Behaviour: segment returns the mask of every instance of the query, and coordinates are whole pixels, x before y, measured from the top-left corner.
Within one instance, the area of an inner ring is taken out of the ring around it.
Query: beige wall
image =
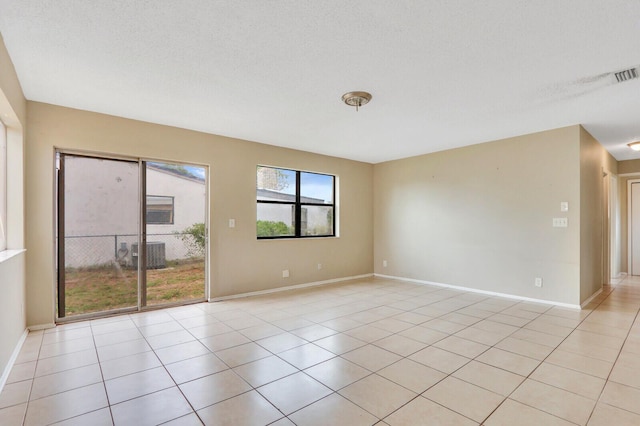
[[[375,273],[461,286],[571,304],[580,304],[580,126],[565,128],[380,164],[374,165],[374,197]],[[552,228],[552,218],[568,216],[569,228]],[[559,205],[563,201],[569,202],[569,211],[561,214]],[[534,277],[543,277],[543,288],[534,287]],[[383,267],[383,260],[388,260],[388,267]]]
[[[26,328],[25,301],[25,255],[22,253],[0,263],[0,290],[3,294],[0,298],[0,377],[5,373],[5,369],[18,343]]]
[[[603,236],[608,236],[608,229],[602,229],[607,225],[605,211],[607,204],[606,185],[602,179],[608,179],[609,174],[617,175],[617,162],[587,131],[580,127],[580,302],[583,302],[600,289],[604,280],[609,280],[602,273],[609,261],[607,254],[607,241],[603,241]]]
[[[618,162],[618,172],[620,175],[631,174],[635,174],[640,173],[640,160],[627,160]]]
[[[8,178],[7,187],[7,249],[18,250],[24,248],[24,194],[23,185],[24,179],[23,156],[23,128],[26,121],[26,103],[14,68],[0,36],[0,116],[7,127]],[[0,262],[0,377],[4,376],[12,354],[26,328],[25,303],[25,252]]]
[[[4,44],[2,36],[0,34],[0,86],[3,95],[0,100],[3,107],[2,114],[8,114],[9,117],[3,115],[2,120],[8,125],[18,125],[18,123],[24,124],[26,121],[26,101],[17,77],[13,64]],[[9,107],[10,111],[4,111],[5,107]]]
[[[372,273],[373,253],[372,181],[373,165],[147,123],[38,103],[28,102],[27,183],[27,243],[30,254],[27,261],[28,303],[28,325],[54,322],[54,245],[53,234],[54,148],[59,148],[109,153],[207,165],[210,170],[210,268],[212,297],[264,290],[291,285]],[[257,241],[255,233],[256,207],[255,200],[256,168],[258,164],[321,172],[338,175],[340,238]],[[290,269],[290,278],[282,279],[282,269]],[[236,228],[227,227],[230,218],[236,219]],[[323,269],[317,270],[317,263],[322,263]]]

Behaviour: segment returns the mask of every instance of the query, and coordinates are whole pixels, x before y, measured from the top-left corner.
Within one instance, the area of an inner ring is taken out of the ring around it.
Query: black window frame
[[[336,176],[331,174],[326,173],[305,171],[271,166],[257,165],[256,170],[256,178],[258,171],[261,167],[266,168],[280,170],[295,173],[295,181],[296,185],[295,192],[295,201],[259,200],[256,192],[256,208],[258,204],[266,204],[287,205],[291,206],[295,209],[294,228],[294,235],[270,236],[261,236],[257,235],[257,226],[256,229],[256,235],[258,240],[281,239],[327,238],[336,237]],[[331,203],[319,203],[303,202],[301,194],[301,174],[303,173],[327,176],[332,177],[332,196]],[[330,234],[316,235],[302,235],[302,211],[305,206],[330,207],[333,213]],[[256,191],[260,189],[256,186]]]

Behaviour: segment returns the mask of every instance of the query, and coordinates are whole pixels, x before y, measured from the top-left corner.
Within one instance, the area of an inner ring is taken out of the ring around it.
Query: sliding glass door
[[[138,271],[127,263],[131,245],[138,241],[139,219],[139,162],[95,158],[59,153],[58,160],[58,318],[138,307]]]
[[[150,306],[176,302],[203,299],[205,295],[205,261],[206,245],[205,222],[206,176],[204,167],[170,164],[158,162],[145,162],[146,180],[145,184],[146,192],[146,260],[146,305]]]
[[[58,282],[58,319],[111,314],[118,311],[139,310],[148,307],[205,300],[206,218],[206,169],[200,166],[182,165],[134,160],[107,159],[59,152],[56,157],[58,177],[57,196]]]

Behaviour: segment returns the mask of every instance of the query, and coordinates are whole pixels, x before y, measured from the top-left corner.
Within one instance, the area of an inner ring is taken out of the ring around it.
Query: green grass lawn
[[[90,268],[68,268],[65,273],[66,316],[97,312],[137,306],[137,270],[117,267],[113,265]],[[147,270],[147,305],[155,305],[180,301],[204,298],[204,261],[190,261],[188,262],[167,262],[167,269]]]

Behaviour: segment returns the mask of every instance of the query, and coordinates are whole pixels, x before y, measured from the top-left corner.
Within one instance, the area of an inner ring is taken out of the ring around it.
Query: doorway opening
[[[630,179],[627,181],[628,217],[628,275],[640,275],[640,179]]]
[[[207,286],[207,168],[199,165],[167,163],[137,159],[115,159],[58,151],[56,155],[57,185],[57,321],[73,320],[164,306],[176,305],[206,300]]]

